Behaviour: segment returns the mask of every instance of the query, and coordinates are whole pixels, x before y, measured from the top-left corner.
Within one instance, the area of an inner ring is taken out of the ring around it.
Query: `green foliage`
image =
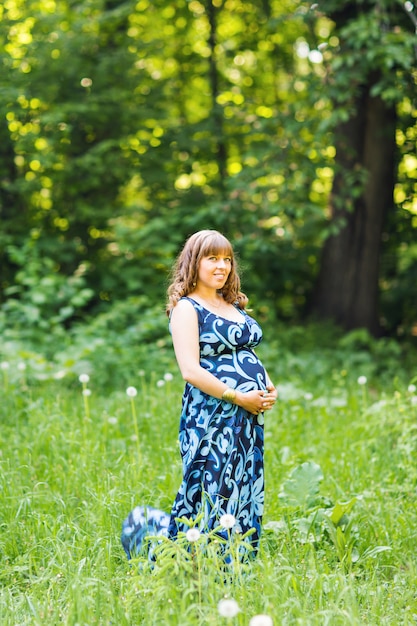
[[[1,348],[10,350],[8,368],[3,359],[0,369],[1,402],[0,407],[0,514],[1,534],[0,610],[4,626],[43,624],[166,624],[191,626],[228,623],[246,626],[255,614],[270,614],[274,624],[298,623],[304,625],[341,624],[389,626],[412,623],[415,610],[414,590],[417,579],[413,530],[417,522],[415,503],[417,432],[415,427],[417,371],[415,361],[404,368],[400,356],[396,365],[396,379],[369,381],[366,390],[355,382],[356,369],[341,375],[337,358],[327,346],[337,331],[299,328],[286,334],[279,350],[266,345],[262,356],[271,372],[281,372],[277,381],[281,400],[267,416],[265,429],[266,507],[260,553],[255,560],[240,562],[240,538],[236,537],[228,545],[235,566],[226,568],[218,553],[219,545],[203,536],[194,545],[183,535],[177,543],[165,541],[157,546],[158,557],[153,567],[143,555],[128,564],[120,543],[121,521],[137,502],[169,510],[180,481],[181,463],[176,441],[183,383],[178,374],[157,379],[158,355],[147,361],[144,376],[130,376],[126,360],[114,365],[114,380],[101,389],[100,373],[96,371],[102,352],[90,371],[90,381],[79,384],[74,371],[60,379],[55,368],[15,344]],[[133,317],[134,303],[114,317],[96,319],[97,326],[115,336]],[[349,366],[358,361],[354,352],[367,349],[371,340],[358,335],[345,344],[344,357]],[[240,611],[228,620],[219,615],[218,604],[225,597],[236,600]],[[137,397],[126,396],[126,385],[136,385]],[[345,404],[337,405],[330,400],[344,394]],[[82,362],[77,363],[78,373],[84,373]],[[312,349],[319,336],[322,342]]]
[[[335,555],[349,570],[354,564],[381,553],[393,549],[389,546],[382,546],[368,547],[361,556],[356,548],[360,538],[358,521],[353,517],[348,517],[355,504],[362,497],[356,496],[345,502],[337,502],[333,504],[329,499],[319,495],[320,484],[323,479],[323,474],[320,466],[313,462],[304,462],[293,470],[288,478],[284,483],[279,494],[280,501],[285,508],[286,525],[293,530],[295,538],[303,544],[310,542],[318,551],[322,550],[325,543],[329,540],[335,549]],[[274,532],[281,532],[284,526],[278,522],[269,522],[265,528]]]
[[[0,327],[3,338],[1,357],[16,368],[21,363],[27,361],[26,378],[33,381],[53,378],[65,378],[72,385],[75,378],[83,372],[95,376],[95,387],[104,392],[113,385],[128,386],[132,381],[141,381],[146,372],[152,371],[153,380],[162,379],[164,375],[175,368],[173,352],[168,331],[168,320],[164,310],[159,307],[150,308],[146,297],[131,298],[115,304],[90,320],[89,324],[74,325],[68,329],[57,318],[55,326],[48,326],[47,336],[40,324],[49,322],[29,323],[29,317],[24,318],[27,322],[27,333],[23,332],[19,323],[15,329],[11,328],[9,323]],[[19,320],[19,316],[26,316],[34,304],[22,304],[17,301],[15,310],[9,310]],[[41,304],[36,303],[36,312]]]
[[[126,385],[132,380],[137,380],[152,369],[153,377],[161,377],[174,367],[172,347],[168,330],[168,320],[163,309],[157,307],[149,308],[147,298],[134,298],[117,303],[98,316],[87,326],[83,325],[74,327],[68,335],[68,348],[63,352],[53,354],[57,369],[72,373],[80,373],[84,371],[97,377],[97,383],[103,390],[113,384]]]
[[[162,380],[165,374],[177,370],[168,329],[168,319],[162,306],[150,307],[147,296],[132,297],[107,306],[102,312],[91,317],[88,324],[83,322],[67,328],[64,321],[57,319],[55,326],[49,325],[48,318],[30,323],[26,312],[32,308],[29,291],[26,301],[16,301],[16,308],[8,311],[16,317],[15,327],[11,326],[10,321],[0,317],[0,330],[3,338],[0,358],[12,364],[10,372],[15,371],[20,363],[27,361],[25,376],[32,381],[63,377],[72,385],[75,377],[84,372],[95,378],[95,387],[104,393],[113,385],[128,386],[133,381],[142,380],[145,372],[152,370],[153,380]],[[406,372],[412,371],[415,366],[415,353],[411,344],[402,345],[389,338],[375,339],[362,329],[345,335],[339,329],[328,324],[297,326],[275,322],[273,313],[264,305],[252,312],[262,323],[265,339],[258,350],[274,380],[279,381],[283,397],[303,397],[306,387],[317,403],[346,403],[344,385],[356,386],[358,377],[365,376],[372,387],[379,389],[397,378],[404,385],[408,380]],[[285,382],[290,374],[292,382],[290,388]],[[47,305],[36,303],[36,310]],[[47,334],[42,325],[48,323]],[[328,379],[332,380],[332,388],[328,387]],[[54,306],[55,300],[48,305]]]
[[[45,324],[76,323],[80,315],[107,310],[107,303],[145,294],[152,309],[163,297],[167,273],[184,239],[197,228],[218,227],[235,241],[245,270],[244,285],[254,301],[263,301],[271,314],[283,319],[298,319],[307,312],[320,261],[322,242],[342,224],[329,222],[326,208],[333,178],[333,128],[351,115],[351,97],[369,72],[375,69],[374,94],[398,103],[398,134],[399,165],[396,204],[403,208],[388,217],[381,281],[383,317],[390,332],[401,325],[407,335],[415,322],[412,304],[407,295],[414,268],[412,247],[401,248],[405,236],[412,238],[414,185],[410,155],[415,152],[414,66],[412,21],[397,3],[322,3],[318,6],[292,1],[201,3],[182,0],[173,6],[165,2],[79,2],[75,11],[73,3],[11,0],[1,8],[0,34],[2,67],[0,101],[2,116],[0,151],[0,251],[2,267],[0,302],[12,298],[13,317],[7,316],[15,330],[20,316],[36,335],[39,314]],[[62,314],[53,306],[37,311],[34,299],[52,300],[43,282],[31,296],[19,287],[23,268],[32,264],[34,237],[38,255],[50,266],[41,273],[60,288],[81,271],[82,282],[73,292],[85,290],[82,303],[62,303]],[[349,172],[351,193],[362,194],[364,172]],[[14,310],[22,297],[22,307],[35,306],[21,315]],[[209,19],[208,6],[214,6],[214,21]],[[25,257],[15,263],[16,249]]]
[[[400,2],[366,2],[344,3],[329,1],[322,3],[321,8],[335,21],[337,38],[333,40],[338,46],[338,54],[334,56],[331,62],[332,80],[332,98],[339,102],[349,99],[354,100],[355,91],[368,82],[370,76],[374,76],[374,85],[371,92],[371,96],[381,96],[382,100],[400,102],[414,90],[413,68],[415,64],[415,36],[412,19],[407,17],[406,12]]]
[[[15,283],[4,291],[7,298],[0,311],[0,329],[6,335],[16,333],[22,341],[35,344],[40,340],[44,346],[61,338],[65,324],[69,319],[73,320],[79,311],[84,309],[93,296],[93,291],[87,287],[81,270],[71,276],[65,276],[57,271],[56,263],[50,258],[41,256],[35,238],[27,241],[21,249],[10,245],[7,250],[10,258],[19,270],[15,275]]]

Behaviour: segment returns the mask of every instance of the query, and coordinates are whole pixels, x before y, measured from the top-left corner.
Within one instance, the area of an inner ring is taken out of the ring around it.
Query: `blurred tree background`
[[[162,312],[169,269],[185,238],[200,228],[219,228],[235,243],[243,273],[243,284],[257,313],[272,321],[333,320],[344,329],[366,328],[373,336],[417,337],[417,159],[416,154],[417,10],[413,3],[394,0],[325,0],[315,3],[288,0],[84,0],[5,0],[0,9],[0,260],[0,328],[5,338],[55,337],[80,323],[105,315],[123,328],[145,315],[150,341],[155,338],[153,314]]]

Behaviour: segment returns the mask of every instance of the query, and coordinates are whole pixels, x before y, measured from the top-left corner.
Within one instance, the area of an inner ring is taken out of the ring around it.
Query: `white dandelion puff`
[[[137,393],[137,389],[134,387],[133,386],[129,386],[126,390],[126,393],[128,397],[132,398],[136,397]]]
[[[367,383],[367,377],[363,375],[361,376],[359,376],[357,380],[358,384],[363,386],[364,385]]]
[[[18,370],[21,371],[25,371],[26,369],[26,363],[22,362],[19,362],[17,366]]]
[[[173,374],[168,372],[164,374],[164,380],[168,382],[172,381],[173,379]]]
[[[189,542],[197,542],[201,535],[200,531],[196,528],[189,528],[186,533],[186,537]]]
[[[411,383],[408,387],[408,392],[412,394],[416,392],[417,388],[416,389],[416,385],[412,384]]]
[[[9,362],[5,361],[4,361],[0,363],[0,368],[3,370],[8,370],[10,366]]]
[[[236,522],[236,518],[231,514],[224,514],[220,517],[219,522],[222,527],[226,529],[230,529],[234,526]]]
[[[83,396],[87,396],[85,397],[91,396],[91,390],[87,388],[84,388],[82,392]]]
[[[164,386],[165,384],[165,380],[161,379],[159,380],[158,380],[156,384],[158,388],[160,388]]]
[[[90,378],[88,374],[87,374],[84,373],[79,376],[79,382],[81,382],[83,384],[87,384],[89,382]]]
[[[249,623],[249,626],[273,626],[273,622],[272,618],[268,615],[264,614],[260,614],[252,617]]]
[[[240,609],[238,603],[233,599],[228,599],[226,598],[219,601],[218,606],[218,612],[220,616],[227,618],[231,618],[235,617],[238,613]]]

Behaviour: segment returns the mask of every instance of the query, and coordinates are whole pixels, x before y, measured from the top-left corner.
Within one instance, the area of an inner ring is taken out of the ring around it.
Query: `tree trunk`
[[[346,123],[340,126],[336,133],[336,172],[333,185],[330,204],[332,219],[336,231],[325,242],[314,299],[314,309],[320,318],[331,319],[345,329],[366,328],[374,335],[378,335],[380,330],[378,310],[378,291],[379,263],[382,230],[387,211],[393,207],[394,168],[395,158],[395,131],[396,115],[395,108],[378,97],[371,97],[370,92],[374,83],[371,79],[357,99],[354,113]]]

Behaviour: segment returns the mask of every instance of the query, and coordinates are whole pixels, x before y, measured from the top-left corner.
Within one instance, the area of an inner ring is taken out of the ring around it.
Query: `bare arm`
[[[190,301],[182,300],[174,307],[171,317],[171,329],[174,349],[178,365],[183,378],[185,380],[205,393],[220,399],[228,386],[200,365],[198,320],[196,312]],[[237,391],[235,403],[252,413],[256,413],[272,407],[272,398],[265,399],[262,390],[254,390],[246,393]]]

